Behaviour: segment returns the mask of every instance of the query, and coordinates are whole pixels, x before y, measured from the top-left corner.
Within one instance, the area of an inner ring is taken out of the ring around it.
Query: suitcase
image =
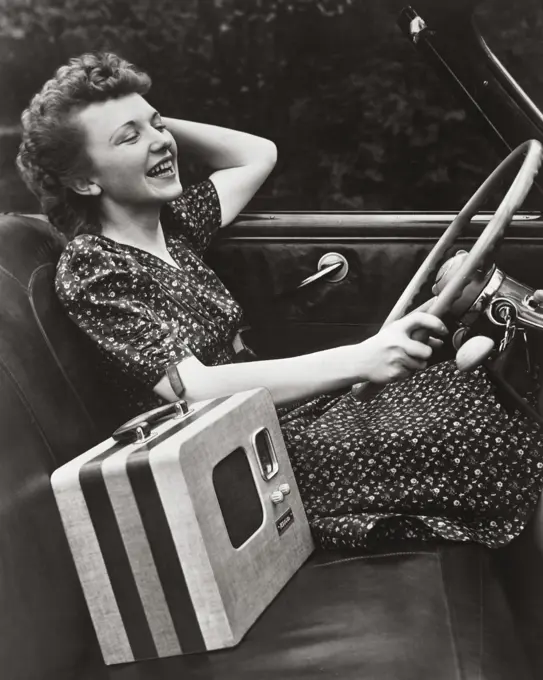
[[[113,437],[55,471],[50,481],[106,665],[218,649],[237,645],[252,624],[311,554],[314,546],[271,398],[264,388],[196,404],[186,413],[182,402],[157,409],[120,428]]]

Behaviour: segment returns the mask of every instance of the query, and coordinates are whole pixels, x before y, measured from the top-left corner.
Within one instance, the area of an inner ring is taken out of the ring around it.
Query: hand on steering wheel
[[[442,342],[437,336],[447,334],[447,328],[437,317],[420,310],[416,310],[384,327],[375,335],[362,343],[364,345],[367,365],[365,372],[371,382],[377,384],[384,384],[404,378],[413,372],[425,368],[432,353],[432,345],[436,346]],[[430,335],[431,341],[424,342],[414,339],[414,333],[418,330],[423,330]]]
[[[441,292],[431,303],[427,311],[440,318],[447,313],[477,270],[483,268],[502,240],[506,229],[515,213],[519,209],[528,193],[539,170],[543,156],[543,148],[537,140],[531,140],[520,145],[500,164],[480,187],[456,217],[427,257],[406,288],[383,324],[385,326],[403,317],[411,307],[415,298],[421,290],[437,272],[448,251],[462,234],[489,194],[500,182],[503,175],[521,156],[525,157],[521,167],[500,205],[458,270],[451,278]],[[368,383],[353,386],[353,394],[360,399]]]
[[[533,298],[534,302],[536,302],[538,306],[543,306],[543,289],[539,289],[535,291],[534,290]]]

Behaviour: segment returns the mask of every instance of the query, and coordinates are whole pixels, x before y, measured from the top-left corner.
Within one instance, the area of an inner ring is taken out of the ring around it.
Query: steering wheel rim
[[[489,194],[499,183],[503,175],[521,156],[526,155],[516,176],[498,208],[457,271],[429,307],[428,312],[440,318],[449,311],[455,300],[459,297],[471,278],[502,241],[505,232],[515,212],[519,209],[531,188],[538,172],[543,158],[543,146],[536,140],[528,140],[512,151],[496,168],[477,190],[451,223],[419,268],[385,320],[383,327],[405,316],[423,287],[438,270],[449,250],[463,233]],[[355,396],[360,397],[364,388],[368,383],[353,386]]]
[[[503,175],[517,160],[519,156],[526,156],[514,180],[495,213],[481,234],[461,266],[444,288],[429,309],[428,312],[439,317],[448,312],[452,304],[462,292],[467,282],[488,256],[493,253],[503,238],[505,231],[515,212],[519,209],[531,188],[538,172],[543,158],[543,146],[536,140],[530,140],[521,144],[503,160],[473,195],[452,222],[421,265],[389,314],[383,325],[386,325],[403,317],[409,310],[420,290],[437,271],[447,252],[463,233],[489,194],[499,183]]]

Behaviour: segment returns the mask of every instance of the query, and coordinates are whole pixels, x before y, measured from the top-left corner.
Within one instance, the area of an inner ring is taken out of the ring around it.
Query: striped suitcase
[[[267,390],[259,389],[195,405],[188,414],[157,423],[146,440],[128,444],[110,439],[56,470],[50,480],[106,665],[234,646],[313,551],[313,543],[271,398]]]

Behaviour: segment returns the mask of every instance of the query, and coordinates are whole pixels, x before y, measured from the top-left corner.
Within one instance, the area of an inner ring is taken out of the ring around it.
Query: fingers
[[[402,357],[402,365],[410,372],[412,372],[420,370],[424,370],[427,366],[427,361],[413,357],[412,355],[407,355],[407,353],[403,359]]]
[[[421,329],[429,331],[434,335],[446,335],[448,330],[443,322],[437,317],[431,314],[424,312],[417,311],[396,322],[404,331],[410,335],[416,330]]]
[[[375,382],[389,382],[403,379],[416,371],[427,369],[428,360],[432,357],[433,349],[443,346],[443,340],[435,336],[443,335],[448,332],[443,322],[434,315],[424,312],[415,312],[397,321],[392,323],[380,331],[375,338],[375,344],[378,349],[376,357],[376,365],[370,379]],[[422,340],[417,337],[420,332],[423,336]]]
[[[444,345],[444,341],[443,340],[439,338],[435,338],[430,336],[427,341],[427,343],[430,347],[434,349],[438,349],[442,347]]]
[[[410,357],[418,360],[422,360],[426,361],[431,357],[432,353],[432,348],[427,344],[408,338],[403,345],[403,348],[406,354]]]
[[[434,338],[433,336],[429,335],[427,331],[420,329],[418,329],[411,334],[411,338],[418,341],[428,345],[431,347],[438,348],[443,346],[444,342],[441,338]]]

